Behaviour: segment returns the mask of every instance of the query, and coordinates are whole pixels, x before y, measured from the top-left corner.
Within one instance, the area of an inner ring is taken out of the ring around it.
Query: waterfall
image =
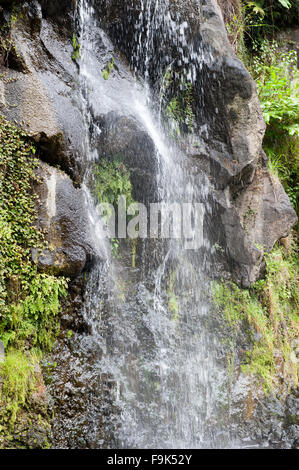
[[[120,257],[112,258],[107,247],[107,258],[96,265],[89,278],[85,304],[85,316],[90,333],[80,344],[80,349],[89,348],[99,352],[88,374],[96,376],[95,387],[100,398],[104,387],[113,406],[90,407],[87,414],[92,447],[155,448],[196,448],[233,446],[228,428],[224,423],[228,418],[225,368],[217,360],[219,345],[213,330],[213,314],[210,304],[209,282],[207,274],[212,249],[205,231],[199,248],[188,250],[183,239],[155,240],[139,240],[136,266],[131,267],[131,242],[120,243]],[[101,222],[95,209],[97,203],[92,193],[93,163],[102,158],[95,142],[101,137],[103,116],[127,116],[139,125],[153,143],[154,193],[145,195],[148,202],[204,204],[202,223],[210,210],[209,203],[210,182],[208,178],[187,156],[182,142],[183,136],[173,138],[176,124],[171,117],[166,124],[165,111],[165,96],[168,91],[167,74],[171,72],[174,79],[173,87],[187,90],[186,84],[199,80],[203,64],[211,59],[200,49],[188,48],[188,25],[172,15],[170,2],[166,0],[140,0],[140,8],[137,17],[130,16],[134,29],[134,45],[131,56],[131,72],[97,18],[92,0],[80,0],[78,8],[78,33],[80,45],[79,71],[86,128],[86,167],[84,184],[91,219],[95,227],[95,236],[101,229]],[[113,57],[116,69],[106,81],[102,74],[103,64],[109,63]],[[167,36],[173,46],[165,57],[163,41]],[[111,438],[98,439],[100,426],[104,429],[102,434]],[[99,242],[108,247],[108,241],[99,236]],[[185,117],[182,127],[189,127]],[[157,50],[159,37],[161,50]],[[104,4],[109,8],[109,0]]]

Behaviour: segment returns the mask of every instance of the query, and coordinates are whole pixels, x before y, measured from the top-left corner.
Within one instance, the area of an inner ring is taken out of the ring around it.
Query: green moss
[[[75,61],[80,59],[80,47],[81,47],[77,37],[75,33],[74,33],[72,37],[72,41],[73,49],[72,59]]]
[[[9,421],[9,425],[12,426],[15,422],[19,408],[25,406],[27,400],[34,386],[34,365],[39,359],[33,354],[27,354],[21,351],[11,350],[6,355],[5,361],[1,364],[0,364],[1,378],[3,382],[0,395],[1,402],[4,404],[6,412],[6,417]]]
[[[252,347],[247,351],[242,367],[243,371],[254,375],[259,378],[266,392],[272,389],[278,385],[278,377],[283,376],[286,383],[291,386],[298,383],[298,365],[293,353],[294,342],[299,336],[299,298],[297,285],[299,273],[298,262],[298,254],[294,242],[291,251],[285,253],[281,247],[277,247],[269,254],[265,255],[267,273],[265,279],[257,282],[249,289],[245,290],[241,289],[235,284],[227,282],[213,283],[213,298],[219,313],[224,316],[225,320],[236,335],[244,328],[245,321],[250,327]]]
[[[187,83],[183,82],[185,83],[181,83],[180,89],[180,93],[170,99],[166,108],[166,116],[169,122],[171,127],[178,136],[183,128],[187,129],[190,133],[193,131],[195,116],[193,110],[193,90],[192,83]]]
[[[116,212],[120,196],[124,196],[126,199],[126,206],[128,207],[135,202],[132,196],[132,187],[130,179],[130,174],[122,160],[122,155],[117,155],[112,159],[102,159],[95,165],[94,172],[94,176],[93,191],[99,203],[107,203],[112,205]],[[119,250],[120,242],[116,237],[111,239],[112,254],[115,258],[119,257]],[[136,246],[133,242],[132,247],[132,266],[134,268],[136,251]],[[106,215],[104,217],[108,221],[112,214],[107,207]]]
[[[114,68],[114,59],[113,57],[110,61],[102,71],[102,75],[105,80],[108,80],[112,71]]]

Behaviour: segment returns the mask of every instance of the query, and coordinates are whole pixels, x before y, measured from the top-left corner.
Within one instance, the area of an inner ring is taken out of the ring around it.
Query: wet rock
[[[47,0],[40,0],[39,3],[40,4],[43,17],[45,19],[52,22],[55,28],[59,31],[59,35],[69,37],[70,31],[74,30],[74,15],[76,7],[77,0],[53,0],[50,2]]]
[[[266,167],[262,144],[265,128],[255,85],[244,65],[236,58],[227,38],[219,8],[214,0],[206,1],[202,11],[206,19],[200,24],[201,46],[211,54],[211,60],[203,65],[204,74],[197,82],[197,99],[202,105],[196,119],[204,126],[204,133],[200,136],[205,143],[205,159],[208,163],[212,183],[216,191],[212,195],[212,216],[207,218],[207,231],[210,227],[209,238],[225,248],[222,276],[226,276],[225,271],[233,276],[233,280],[245,287],[251,285],[263,273],[263,251],[269,252],[277,240],[288,235],[298,219],[280,182],[270,175]],[[223,230],[213,228],[212,219],[216,219]],[[197,149],[189,150],[189,155],[196,158]],[[198,154],[198,159],[202,158],[202,154]]]
[[[121,158],[129,171],[133,190],[133,197],[136,201],[145,203],[149,202],[154,202],[157,189],[157,185],[155,176],[157,167],[157,162],[156,149],[154,143],[144,127],[133,118],[112,112],[97,119],[97,125],[100,130],[100,134],[97,134],[95,143],[99,156],[110,159],[117,158]]]
[[[115,416],[115,407],[111,390],[104,381],[102,374],[96,368],[98,355],[101,354],[101,350],[92,337],[73,332],[71,338],[58,341],[53,351],[52,358],[56,363],[55,369],[51,371],[48,389],[53,399],[53,411],[55,411],[55,417],[52,430],[56,448],[110,448],[116,445],[113,439],[113,431]],[[107,415],[109,423],[104,425]],[[93,426],[95,416],[97,425]]]
[[[83,125],[77,89],[77,68],[72,59],[73,50],[71,41],[73,28],[69,25],[66,33],[66,21],[73,6],[73,2],[64,2],[70,4],[65,16],[54,15],[54,11],[48,2],[35,2],[22,2],[15,21],[11,27],[10,33],[16,55],[8,57],[8,66],[1,80],[1,111],[10,121],[15,121],[29,133],[40,145],[42,159],[51,164],[57,164],[76,181],[80,182],[80,171],[84,153],[83,142]],[[54,18],[60,18],[65,28],[58,27]]]
[[[192,64],[194,53],[201,64],[193,89],[194,131],[201,145],[201,150],[191,144],[186,153],[195,164],[202,165],[215,189],[210,197],[212,211],[207,215],[205,228],[210,234],[210,241],[222,246],[221,275],[231,276],[245,287],[259,278],[263,265],[263,250],[269,250],[277,239],[287,235],[296,218],[281,185],[270,176],[264,164],[261,146],[265,128],[254,84],[244,66],[235,56],[228,42],[220,11],[215,0],[201,2],[200,15],[197,1],[178,0],[170,3],[170,12],[165,13],[165,21],[172,20],[172,29],[157,23],[151,43],[152,51],[144,49],[139,54],[148,53],[148,79],[156,92],[166,67],[171,61],[178,76],[183,73],[183,59]],[[46,231],[50,249],[33,255],[41,270],[69,276],[79,282],[71,284],[69,305],[64,303],[61,334],[52,355],[58,364],[48,381],[56,416],[53,429],[56,445],[62,447],[80,447],[113,446],[114,422],[110,422],[111,434],[103,435],[112,416],[116,416],[111,389],[112,379],[95,370],[106,344],[100,344],[100,334],[96,339],[90,335],[91,324],[85,317],[83,305],[84,292],[78,278],[100,254],[93,245],[91,231],[82,190],[76,189],[66,174],[44,164],[40,168],[41,183],[37,191],[40,195],[39,224]],[[65,0],[22,2],[22,13],[13,26],[12,37],[19,53],[9,55],[5,80],[0,81],[0,109],[9,119],[18,121],[38,141],[42,160],[59,166],[78,183],[85,156],[83,143],[85,130],[82,121],[82,110],[78,104],[77,67],[73,61],[71,40],[74,29],[74,2]],[[156,150],[146,130],[130,116],[107,112],[97,119],[101,134],[94,137],[99,157],[111,158],[121,154],[130,171],[135,199],[145,202],[155,197]],[[296,402],[290,397],[285,408],[281,399],[263,401],[257,388],[248,394],[252,384],[243,375],[234,390],[232,417],[236,419],[236,433],[247,439],[248,433],[259,442],[269,442],[275,445],[295,446],[298,441],[297,424],[294,411]],[[146,72],[144,67],[137,68],[145,59],[137,54],[135,25],[140,15],[140,1],[100,0],[94,3],[99,21],[116,47],[126,56],[127,60],[142,76]],[[118,52],[110,45],[105,47],[99,39],[98,61],[94,70],[99,70]],[[31,446],[43,441],[30,434],[31,427],[27,424],[21,428],[22,440]],[[124,64],[118,84],[125,81],[122,90],[127,91],[127,80],[133,80],[128,66]],[[179,40],[181,27],[186,22],[189,26],[181,53]],[[42,384],[35,397],[37,408],[41,408],[45,391]],[[94,90],[90,90],[96,104],[98,97]],[[139,42],[144,45],[145,27]],[[170,91],[175,94],[180,86],[174,86]],[[105,329],[104,311],[101,323]],[[97,430],[90,428],[97,421]],[[106,83],[105,94],[110,85]]]
[[[144,20],[140,16],[139,2],[121,2],[117,0],[103,0],[95,5],[99,23],[105,30],[113,42],[126,56],[128,60],[141,76],[146,74],[155,91],[160,85],[159,77],[164,75],[169,62],[179,78],[188,72],[183,67],[188,67],[191,75],[192,65],[197,70],[192,89],[194,118],[193,127],[193,143],[185,134],[179,139],[188,156],[209,176],[214,190],[210,198],[212,210],[206,217],[204,230],[212,242],[223,247],[223,252],[218,261],[222,277],[230,277],[246,288],[261,276],[263,269],[263,250],[269,251],[280,237],[288,235],[297,218],[281,185],[270,176],[265,165],[265,157],[262,150],[262,142],[266,126],[262,114],[255,84],[242,62],[237,58],[228,40],[220,8],[215,0],[202,1],[199,15],[197,2],[180,0],[169,4],[162,19],[150,33],[146,58],[147,70],[141,66],[146,61],[136,43],[134,23]],[[111,156],[117,149],[133,162],[132,169],[138,177],[135,181],[137,199],[143,201],[146,193],[155,191],[147,164],[154,153],[150,148],[148,136],[141,137],[142,132],[129,117],[105,116],[99,141],[99,153]],[[181,82],[178,78],[171,84],[163,100],[179,95]],[[142,156],[139,161],[142,170],[136,168],[133,154]]]
[[[19,407],[14,424],[9,422],[5,403],[1,402],[0,415],[1,426],[0,431],[0,449],[22,449],[49,448],[51,440],[51,417],[49,413],[49,403],[45,385],[41,369],[39,364],[35,363],[33,373],[30,380],[30,394],[27,395],[25,405]],[[0,381],[0,389],[1,387],[1,379]]]
[[[69,177],[62,172],[41,162],[38,172],[40,183],[36,189],[37,194],[39,198],[38,207],[38,223],[40,228],[46,232],[46,238],[49,244],[49,248],[40,253],[35,249],[33,253],[33,258],[38,264],[40,270],[56,274],[61,274],[73,278],[79,275],[84,269],[88,269],[96,259],[103,257],[95,243],[93,233],[93,229],[88,216],[83,190],[75,188]]]
[[[216,196],[216,211],[220,216],[221,223],[224,233],[222,242],[226,249],[230,265],[229,270],[233,275],[235,281],[245,287],[251,285],[262,273],[264,265],[263,254],[271,250],[277,240],[288,235],[297,221],[297,217],[279,180],[268,172],[267,168],[261,166],[257,168],[252,184],[248,185],[246,191],[241,191],[237,197],[233,198],[231,192],[227,190],[224,195],[220,191]]]
[[[241,394],[236,394],[236,387],[232,396],[232,411],[234,418],[234,423],[233,428],[244,443],[251,435],[251,441],[255,446],[269,448],[280,448],[284,449],[297,448],[299,440],[298,409],[298,391],[294,390],[284,398],[279,394],[265,397],[258,385],[253,383],[252,379],[247,380],[247,385],[243,383],[244,388]],[[238,379],[238,388],[240,391],[240,384]],[[248,394],[248,387],[250,391]]]

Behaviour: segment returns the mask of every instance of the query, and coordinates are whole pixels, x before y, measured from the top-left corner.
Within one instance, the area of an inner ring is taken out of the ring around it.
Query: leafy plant
[[[285,52],[280,52],[276,42],[264,41],[262,45],[259,49],[259,54],[254,57],[251,70],[257,83],[259,95],[264,116],[266,123],[274,127],[279,127],[287,131],[289,135],[299,135],[299,103],[298,86],[299,73],[297,69],[297,55],[295,51]],[[270,133],[271,127],[268,131]]]
[[[226,27],[230,41],[234,49],[241,59],[246,63],[247,59],[246,38],[252,39],[255,30],[265,26],[264,21],[266,13],[264,9],[260,3],[253,1],[247,1],[244,3],[240,3],[238,8],[234,10],[234,14],[226,24]]]
[[[102,75],[105,80],[108,80],[112,71],[114,68],[114,59],[113,57],[102,71]]]
[[[102,158],[95,166],[94,171],[94,191],[99,202],[113,204],[116,208],[120,196],[125,196],[127,201],[128,206],[134,202],[132,195],[132,187],[130,179],[130,173],[123,162],[120,154],[111,159]]]
[[[1,308],[0,317],[0,337],[6,346],[12,344],[22,347],[28,340],[31,345],[39,346],[42,350],[50,348],[53,343],[57,330],[59,305],[61,296],[66,295],[66,279],[38,273],[36,265],[32,262],[31,248],[37,248],[41,250],[46,246],[43,235],[35,226],[36,214],[35,197],[32,193],[32,183],[37,180],[35,172],[38,162],[32,154],[32,145],[26,142],[26,135],[0,116],[0,238],[2,242],[0,248],[0,304]]]
[[[193,96],[193,90],[192,83],[180,82],[180,92],[178,93],[169,100],[166,109],[166,117],[168,120],[171,129],[175,134],[180,135],[181,130],[192,132],[194,126],[195,116],[193,110],[194,99]]]
[[[286,8],[289,9],[291,6],[290,0],[278,0],[281,5]]]
[[[120,241],[116,238],[112,238],[111,241],[112,255],[114,258],[118,258],[119,242]]]
[[[299,209],[298,197],[299,179],[299,97],[298,93],[299,81],[299,73],[297,69],[296,51],[284,52],[276,42],[267,40],[260,45],[252,61],[251,72],[257,83],[258,91],[264,116],[267,123],[267,127],[264,142],[264,149],[269,159],[268,165],[271,172],[279,177],[297,213]]]
[[[253,1],[245,0],[240,0],[227,2],[226,0],[218,0],[223,10],[229,38],[235,50],[241,59],[246,63],[249,58],[249,54],[253,46],[258,45],[268,38],[274,39],[274,34],[278,29],[297,24],[299,11],[299,3],[288,0],[257,0]]]
[[[111,204],[116,211],[121,196],[125,196],[127,208],[134,202],[132,195],[132,187],[130,179],[130,174],[122,160],[122,155],[116,155],[113,159],[107,160],[109,159],[102,158],[99,162],[95,164],[94,173],[93,191],[99,203],[106,203]],[[119,241],[116,237],[111,239],[112,253],[113,257],[118,257]],[[107,222],[112,215],[107,207],[106,217]]]
[[[72,41],[73,49],[72,59],[75,61],[80,59],[80,47],[81,47],[79,43],[78,39],[75,33],[74,33],[72,37]]]

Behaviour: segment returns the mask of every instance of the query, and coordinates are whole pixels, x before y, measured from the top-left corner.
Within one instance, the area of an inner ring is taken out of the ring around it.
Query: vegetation
[[[29,399],[30,383],[33,379],[32,365],[40,354],[51,349],[59,329],[60,298],[66,295],[67,283],[65,279],[39,273],[33,261],[31,252],[34,247],[41,250],[46,246],[43,234],[35,226],[36,217],[35,198],[32,189],[33,183],[37,181],[35,172],[38,162],[34,155],[35,149],[23,132],[0,116],[0,276],[0,339],[4,344],[6,351],[5,363],[0,364],[0,376],[4,382],[0,394],[0,403],[6,410],[6,417],[13,425],[19,408]]]
[[[130,179],[130,173],[122,161],[122,155],[117,155],[111,160],[103,158],[95,165],[94,174],[95,179],[94,182],[94,192],[99,202],[104,203],[108,203],[116,207],[119,201],[119,197],[123,195],[126,197],[128,207],[133,202],[132,193],[132,187]]]
[[[178,83],[176,76],[178,72],[175,72],[171,64],[166,70],[164,74],[160,94],[160,100],[165,108],[165,116],[171,131],[173,137],[178,136],[183,132],[193,132],[195,117],[193,109],[194,105],[193,86],[191,82],[182,77]]]
[[[111,204],[116,211],[119,202],[119,198],[123,195],[126,199],[126,206],[128,207],[135,202],[132,196],[132,187],[130,179],[130,174],[122,160],[122,155],[117,155],[111,160],[103,158],[95,165],[94,172],[94,183],[93,187],[94,193],[99,203],[104,203]],[[112,253],[114,257],[118,257],[119,241],[117,238],[112,238],[111,241]],[[132,239],[132,262],[134,268],[135,266],[136,246],[134,241]],[[107,222],[112,215],[107,207],[106,216]]]
[[[5,396],[5,413],[4,420],[8,419],[7,415],[9,414],[10,425],[12,425],[16,422],[17,413],[20,407],[25,406],[28,397],[34,388],[34,367],[36,362],[38,362],[38,358],[33,354],[25,354],[24,352],[12,350],[8,352],[6,359],[1,368],[1,376],[3,383],[1,393],[4,398]]]
[[[17,11],[15,6],[13,6],[9,22],[0,23],[0,72],[2,67],[7,67],[9,58],[13,54],[18,57],[18,53],[15,45],[11,37],[10,32],[11,28],[17,20],[19,15],[21,15],[21,13]]]
[[[112,58],[105,68],[102,71],[102,75],[105,80],[108,80],[112,71],[114,68],[114,58]]]
[[[299,112],[297,54],[273,39],[280,28],[296,24],[299,12],[299,3],[286,0],[250,0],[223,2],[219,0],[225,14],[229,37],[234,48],[255,79],[263,113],[267,126],[264,142],[264,149],[268,157],[269,170],[280,179],[298,215],[299,171]],[[242,370],[258,377],[266,393],[279,385],[287,384],[291,387],[298,384],[298,361],[294,352],[299,333],[298,305],[299,301],[297,285],[299,272],[297,243],[298,237],[295,231],[291,247],[288,251],[278,246],[269,254],[265,254],[266,268],[266,278],[257,282],[249,289],[244,290],[229,282],[215,283],[213,287],[213,295],[215,303],[232,330],[235,342],[229,343],[232,355],[235,349],[230,345],[236,344],[238,334],[249,326],[250,340],[243,362]]]
[[[297,68],[297,59],[295,51],[285,52],[279,48],[277,42],[265,40],[260,46],[259,55],[255,55],[252,60],[251,69],[252,75],[256,80],[262,108],[267,127],[264,143],[264,149],[269,159],[269,169],[280,178],[298,215],[299,211],[298,199],[299,195],[299,97],[298,93],[299,81],[299,72]]]
[[[80,44],[77,37],[75,33],[74,33],[72,37],[72,41],[73,49],[72,59],[75,61],[80,59]]]
[[[181,85],[181,89],[179,94],[171,99],[168,104],[166,110],[166,115],[175,133],[179,135],[182,128],[192,133],[194,123],[193,102],[193,91],[191,83],[187,83]]]
[[[265,279],[258,281],[249,289],[240,289],[237,285],[228,282],[214,283],[213,288],[213,299],[218,309],[232,329],[233,337],[237,338],[240,330],[244,331],[244,325],[248,324],[250,328],[250,338],[251,346],[246,352],[243,362],[242,368],[244,372],[254,374],[260,381],[266,392],[281,384],[281,377],[288,386],[295,386],[298,382],[299,364],[294,352],[296,340],[299,334],[299,294],[298,289],[299,267],[298,263],[299,253],[294,239],[288,251],[278,246],[269,254],[265,254],[266,266],[266,275]]]
[[[233,46],[241,59],[245,61],[250,54],[253,47],[259,45],[266,39],[274,39],[275,34],[281,29],[297,24],[299,13],[299,2],[288,0],[257,0],[253,1],[249,0],[218,0],[223,12],[230,40]]]
[[[299,98],[298,94],[299,80],[299,73],[297,67],[297,52],[288,49],[285,45],[274,40],[275,35],[280,29],[297,23],[299,12],[299,3],[286,0],[274,0],[242,1],[232,0],[226,4],[232,6],[228,10],[219,0],[226,14],[227,28],[231,42],[240,57],[245,63],[256,81],[260,100],[267,127],[264,142],[264,149],[269,159],[269,170],[279,177],[295,209],[299,215],[299,205],[298,201],[299,191]]]

